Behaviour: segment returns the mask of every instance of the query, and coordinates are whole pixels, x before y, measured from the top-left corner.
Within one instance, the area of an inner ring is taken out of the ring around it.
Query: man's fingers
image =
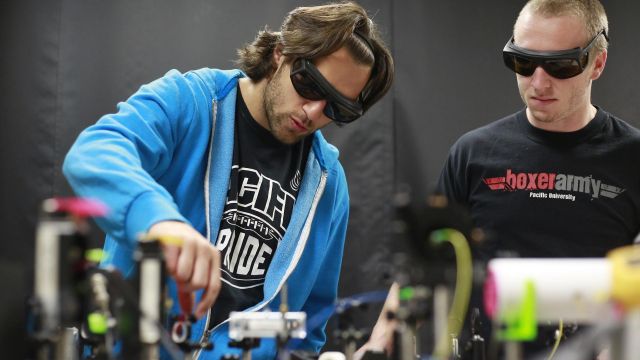
[[[190,283],[192,276],[196,254],[196,247],[194,243],[190,241],[185,241],[182,246],[177,262],[177,267],[175,273],[175,277],[179,282]]]
[[[201,300],[198,304],[196,315],[200,317],[206,313],[217,297],[220,290],[220,255],[218,250],[205,238],[190,225],[179,221],[161,221],[151,226],[148,232],[148,237],[162,238],[163,249],[168,271],[173,276],[183,292],[190,292],[204,288],[204,292]]]
[[[205,256],[205,254],[198,254],[195,265],[193,270],[193,274],[189,283],[190,286],[194,289],[198,289],[205,288],[207,285],[209,280],[212,257],[210,256]]]
[[[199,318],[203,316],[214,303],[220,291],[221,286],[220,275],[220,254],[218,250],[214,248],[212,254],[209,270],[208,283],[202,298],[196,309],[195,315]]]
[[[180,248],[176,246],[170,245],[163,245],[163,252],[164,254],[166,267],[168,271],[172,276],[175,275],[179,256],[180,252]]]

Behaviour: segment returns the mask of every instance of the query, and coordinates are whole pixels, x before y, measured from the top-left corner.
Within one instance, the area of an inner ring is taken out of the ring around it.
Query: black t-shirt
[[[483,244],[473,249],[477,258],[485,261],[504,254],[526,257],[603,257],[610,249],[631,244],[640,230],[640,167],[637,159],[640,152],[640,131],[599,108],[596,116],[586,127],[574,132],[563,133],[546,131],[533,127],[528,121],[524,110],[466,134],[452,147],[437,188],[452,200],[468,206],[475,225],[485,231],[487,238]],[[525,352],[530,354],[553,342],[552,331],[539,334],[536,344],[525,343]],[[480,290],[475,289],[471,306],[482,307]],[[488,341],[488,327],[486,317],[484,336]]]
[[[212,309],[210,329],[227,319],[230,312],[244,310],[263,300],[263,286],[268,267],[287,228],[302,179],[312,140],[308,137],[293,145],[281,143],[266,129],[259,125],[249,112],[238,87],[235,128],[233,161],[227,197],[216,245],[221,252],[221,267],[222,289]]]
[[[574,132],[562,133],[545,131],[532,126],[528,121],[524,110],[464,135],[452,148],[439,182],[438,188],[451,199],[469,206],[475,225],[486,231],[489,239],[479,250],[484,259],[494,257],[497,250],[506,250],[522,257],[602,257],[611,249],[631,243],[640,230],[640,168],[637,163],[637,157],[640,152],[640,131],[599,108],[596,116],[586,127]]]

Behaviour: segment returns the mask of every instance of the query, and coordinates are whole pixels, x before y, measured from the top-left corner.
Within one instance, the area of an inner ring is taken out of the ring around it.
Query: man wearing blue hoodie
[[[182,291],[196,291],[198,302],[194,312],[199,319],[192,328],[192,341],[210,340],[216,348],[197,354],[202,359],[215,359],[238,350],[228,348],[228,316],[231,311],[256,311],[278,305],[283,284],[288,283],[288,306],[291,311],[305,311],[309,318],[335,301],[349,209],[347,184],[336,148],[326,142],[318,130],[330,123],[348,123],[356,120],[388,91],[393,79],[393,61],[373,23],[363,8],[353,2],[296,8],[287,15],[279,32],[260,31],[254,42],[239,50],[238,70],[203,69],[182,73],[175,70],[141,88],[127,100],[119,104],[117,113],[107,115],[81,133],[65,159],[63,171],[77,195],[101,200],[110,208],[110,214],[97,222],[107,234],[105,242],[106,258],[102,263],[115,266],[127,276],[133,271],[132,253],[141,235],[179,237],[180,245],[162,245],[171,279],[169,286],[174,299],[178,288]],[[318,352],[325,341],[324,324],[309,331],[302,348]],[[275,342],[264,341],[252,353],[256,359],[275,357]]]

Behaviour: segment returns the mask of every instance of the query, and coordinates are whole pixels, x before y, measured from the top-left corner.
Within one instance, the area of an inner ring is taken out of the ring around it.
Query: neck
[[[571,132],[580,130],[589,124],[591,120],[593,120],[597,112],[597,109],[589,103],[586,107],[564,117],[553,121],[544,121],[538,120],[536,116],[531,112],[530,108],[526,108],[526,114],[529,121],[534,127],[539,128],[543,130],[555,132]]]
[[[256,121],[259,124],[266,129],[269,129],[266,112],[264,106],[264,94],[267,81],[263,79],[263,80],[256,82],[247,77],[239,79],[239,85],[242,97],[251,115]]]

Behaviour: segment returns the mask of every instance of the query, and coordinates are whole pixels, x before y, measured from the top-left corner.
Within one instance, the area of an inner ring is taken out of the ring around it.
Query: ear
[[[282,52],[282,45],[278,43],[275,47],[273,51],[273,62],[274,70],[278,68],[281,64],[284,61],[285,57]]]
[[[604,70],[607,58],[607,51],[605,48],[602,52],[597,55],[594,61],[594,66],[593,70],[591,74],[591,80],[595,80],[599,78]]]

